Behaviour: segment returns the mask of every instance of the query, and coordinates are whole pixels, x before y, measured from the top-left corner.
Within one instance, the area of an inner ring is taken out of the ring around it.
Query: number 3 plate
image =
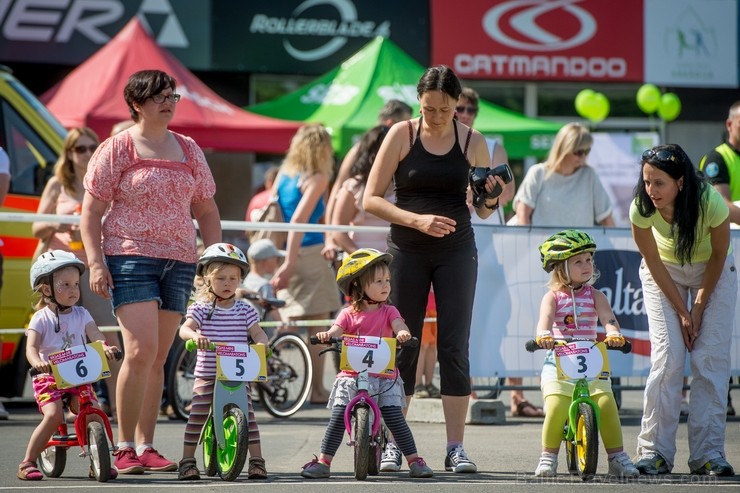
[[[576,380],[581,378],[592,379],[602,376],[608,377],[610,371],[608,359],[605,346],[603,342],[596,343],[589,341],[575,341],[564,345],[555,347],[556,364],[558,369],[558,375],[559,379],[570,380]]]
[[[95,382],[111,375],[103,347],[99,340],[85,345],[74,346],[65,350],[49,354],[49,360],[56,383],[58,389],[65,389]]]
[[[345,370],[360,372],[367,370],[370,374],[389,375],[393,375],[395,371],[396,338],[385,338],[366,336],[350,336],[344,335],[343,339],[340,365],[340,369]]]
[[[217,345],[216,352],[217,379],[228,381],[266,381],[267,379],[265,356],[265,346],[260,344],[251,345],[234,343],[234,344]]]

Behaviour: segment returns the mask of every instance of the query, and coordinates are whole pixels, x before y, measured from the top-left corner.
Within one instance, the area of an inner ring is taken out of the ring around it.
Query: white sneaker
[[[556,455],[547,453],[548,454],[543,453],[540,458],[539,463],[535,471],[535,477],[555,477],[557,474],[558,461]]]
[[[470,460],[461,443],[452,450],[448,452],[445,458],[445,470],[454,472],[455,473],[477,473],[477,466]]]
[[[624,478],[635,478],[639,477],[640,473],[634,465],[627,454],[628,453],[622,452],[616,456],[608,460],[609,470],[609,475]]]
[[[395,472],[400,471],[402,462],[402,454],[394,441],[389,441],[386,446],[381,458],[380,471],[383,472]]]

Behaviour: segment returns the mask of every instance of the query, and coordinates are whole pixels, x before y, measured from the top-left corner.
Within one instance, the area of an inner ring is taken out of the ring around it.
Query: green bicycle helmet
[[[357,250],[346,257],[343,261],[337,273],[336,280],[339,288],[343,294],[350,296],[350,288],[353,281],[358,278],[372,266],[379,262],[384,262],[389,266],[393,259],[392,255],[370,248],[365,248]]]
[[[596,249],[595,240],[589,235],[582,231],[574,229],[569,229],[557,233],[551,236],[541,244],[539,248],[543,268],[547,273],[552,272],[556,262],[565,260],[581,253],[588,252],[594,253]]]

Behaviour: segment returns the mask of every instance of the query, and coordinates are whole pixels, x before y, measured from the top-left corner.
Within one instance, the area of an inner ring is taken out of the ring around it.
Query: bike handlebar
[[[116,361],[120,361],[123,357],[123,353],[119,350],[118,350],[114,352],[114,358]],[[34,367],[31,367],[28,372],[30,376],[35,376],[43,372],[41,372]]]
[[[617,347],[606,345],[607,350],[619,351],[625,354],[631,353],[632,349],[632,345],[630,341],[625,340],[625,344],[623,346]],[[525,344],[525,349],[529,352],[533,352],[544,349],[537,344],[535,340],[528,340]],[[556,345],[562,345],[566,342],[556,341]],[[557,343],[560,342],[560,344]]]
[[[323,344],[329,345],[332,344],[341,344],[342,338],[331,337],[328,341],[322,342],[318,340],[317,336],[310,336],[310,342],[312,345]],[[399,346],[403,346],[411,348],[419,347],[419,338],[413,337],[407,341],[403,343],[399,343]]]

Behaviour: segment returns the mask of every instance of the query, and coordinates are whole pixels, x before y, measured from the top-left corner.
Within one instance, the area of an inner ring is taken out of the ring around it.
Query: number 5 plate
[[[267,381],[265,350],[265,346],[261,344],[254,345],[234,343],[234,344],[217,345],[216,351],[217,379],[229,381]]]
[[[103,347],[99,340],[85,345],[74,346],[65,350],[49,354],[49,360],[56,383],[58,389],[65,389],[95,382],[111,375]]]
[[[576,380],[581,378],[592,379],[600,377],[608,377],[610,372],[609,363],[604,342],[595,343],[592,341],[576,341],[560,346],[556,346],[554,350],[558,372],[558,378],[562,380]]]
[[[371,374],[386,375],[393,375],[395,371],[396,338],[385,338],[366,336],[350,336],[344,335],[343,339],[340,363],[340,369],[358,372],[367,371]]]

